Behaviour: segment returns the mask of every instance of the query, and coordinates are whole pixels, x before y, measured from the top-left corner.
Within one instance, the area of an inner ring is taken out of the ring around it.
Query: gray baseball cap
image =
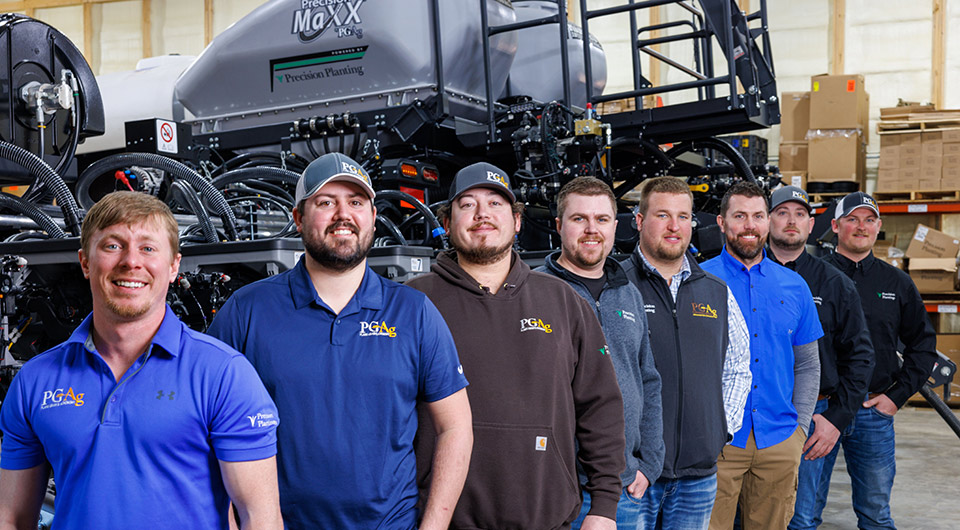
[[[460,169],[455,176],[449,192],[449,198],[451,202],[467,190],[479,187],[485,187],[493,189],[505,195],[511,203],[516,203],[516,197],[511,189],[508,175],[502,170],[491,164],[484,162],[478,162]]]
[[[349,182],[359,185],[370,199],[374,199],[375,193],[369,176],[359,163],[340,153],[328,153],[314,160],[307,166],[297,184],[295,194],[295,204],[299,204],[303,200],[315,195],[325,184],[336,181]]]
[[[808,212],[812,213],[813,209],[809,203],[809,198],[807,192],[800,188],[795,186],[784,186],[774,191],[771,196],[771,201],[770,210],[771,212],[780,205],[786,202],[793,201],[800,203],[805,206]]]
[[[843,197],[836,205],[835,218],[836,220],[851,214],[856,208],[866,208],[872,211],[879,217],[880,213],[876,202],[873,197],[863,192],[858,191],[849,194]]]

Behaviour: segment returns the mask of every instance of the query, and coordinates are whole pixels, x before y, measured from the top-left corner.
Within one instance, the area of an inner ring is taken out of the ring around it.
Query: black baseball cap
[[[484,187],[496,190],[508,198],[511,204],[516,202],[516,197],[511,189],[509,177],[504,171],[491,164],[484,162],[478,162],[465,167],[456,173],[449,192],[449,201],[453,201],[467,190],[479,187]]]
[[[303,200],[309,198],[318,192],[327,183],[338,181],[350,182],[358,185],[372,201],[375,195],[370,178],[362,166],[351,158],[340,153],[328,153],[314,160],[307,166],[297,184],[295,192],[295,204],[299,204]]]
[[[835,218],[836,220],[851,214],[856,208],[867,208],[874,212],[879,217],[880,213],[876,202],[873,197],[863,192],[858,191],[849,194],[843,197],[836,205]]]
[[[805,206],[809,213],[812,213],[813,209],[809,203],[809,198],[807,192],[796,186],[784,186],[774,191],[771,196],[771,201],[770,210],[771,212],[780,205],[786,202],[793,201],[800,203]]]

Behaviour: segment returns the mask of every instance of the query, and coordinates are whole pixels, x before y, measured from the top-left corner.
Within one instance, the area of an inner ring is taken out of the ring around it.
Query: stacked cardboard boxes
[[[892,191],[919,191],[924,159],[922,144],[922,134],[918,131],[883,133],[880,138],[880,159],[876,192]],[[928,163],[928,172],[930,167]]]
[[[808,163],[808,146],[806,135],[809,128],[810,108],[810,92],[784,92],[781,96],[781,128],[779,154],[779,167],[785,180],[793,185],[794,181],[802,182],[805,188]]]
[[[960,252],[960,239],[919,223],[904,255],[909,258],[908,269],[910,275],[919,290],[923,293],[951,292],[956,290],[958,278],[957,257]]]
[[[881,147],[877,186],[877,191],[913,191],[960,190],[960,111],[937,111],[928,105],[881,109],[880,142]]]
[[[866,164],[866,144],[869,127],[869,94],[865,91],[863,75],[818,75],[811,78],[809,131],[806,136],[808,143],[808,182],[855,182],[863,187]]]

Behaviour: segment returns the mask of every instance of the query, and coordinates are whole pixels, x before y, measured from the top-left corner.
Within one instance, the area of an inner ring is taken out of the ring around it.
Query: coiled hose
[[[215,243],[219,241],[216,230],[214,226],[196,193],[196,191],[187,181],[172,181],[171,188],[174,194],[174,199],[181,203],[181,205],[193,212],[196,216],[204,238],[205,242],[210,243]]]
[[[94,202],[89,193],[89,189],[93,181],[100,175],[125,167],[138,165],[156,168],[170,173],[176,178],[182,179],[187,182],[204,197],[223,221],[223,227],[229,240],[238,240],[237,223],[235,215],[221,192],[196,172],[185,165],[167,157],[149,153],[122,153],[104,158],[88,166],[78,178],[77,189],[77,198],[88,208],[92,206]]]
[[[64,215],[64,219],[67,230],[73,236],[79,236],[82,213],[74,197],[70,192],[63,180],[49,165],[32,153],[16,145],[0,141],[0,157],[13,162],[27,169],[37,177],[53,192]]]
[[[26,216],[32,220],[44,231],[52,238],[65,238],[66,234],[53,219],[34,204],[14,195],[0,192],[0,207],[7,208],[21,214]]]

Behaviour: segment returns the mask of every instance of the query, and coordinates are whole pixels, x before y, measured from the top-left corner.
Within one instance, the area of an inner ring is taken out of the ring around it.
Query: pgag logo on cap
[[[506,182],[505,178],[497,173],[492,171],[487,171],[487,180],[489,181],[498,183],[507,189],[509,187]]]
[[[792,191],[792,194],[793,198],[802,200],[802,201],[806,202],[807,200],[806,194],[804,192],[794,190],[796,191]]]
[[[863,199],[863,203],[872,206],[876,208],[878,206],[877,205],[873,198],[864,195]]]
[[[368,184],[370,184],[370,180],[367,174],[363,169],[353,165],[346,162],[341,161],[342,169],[343,172],[352,174],[358,176]]]

